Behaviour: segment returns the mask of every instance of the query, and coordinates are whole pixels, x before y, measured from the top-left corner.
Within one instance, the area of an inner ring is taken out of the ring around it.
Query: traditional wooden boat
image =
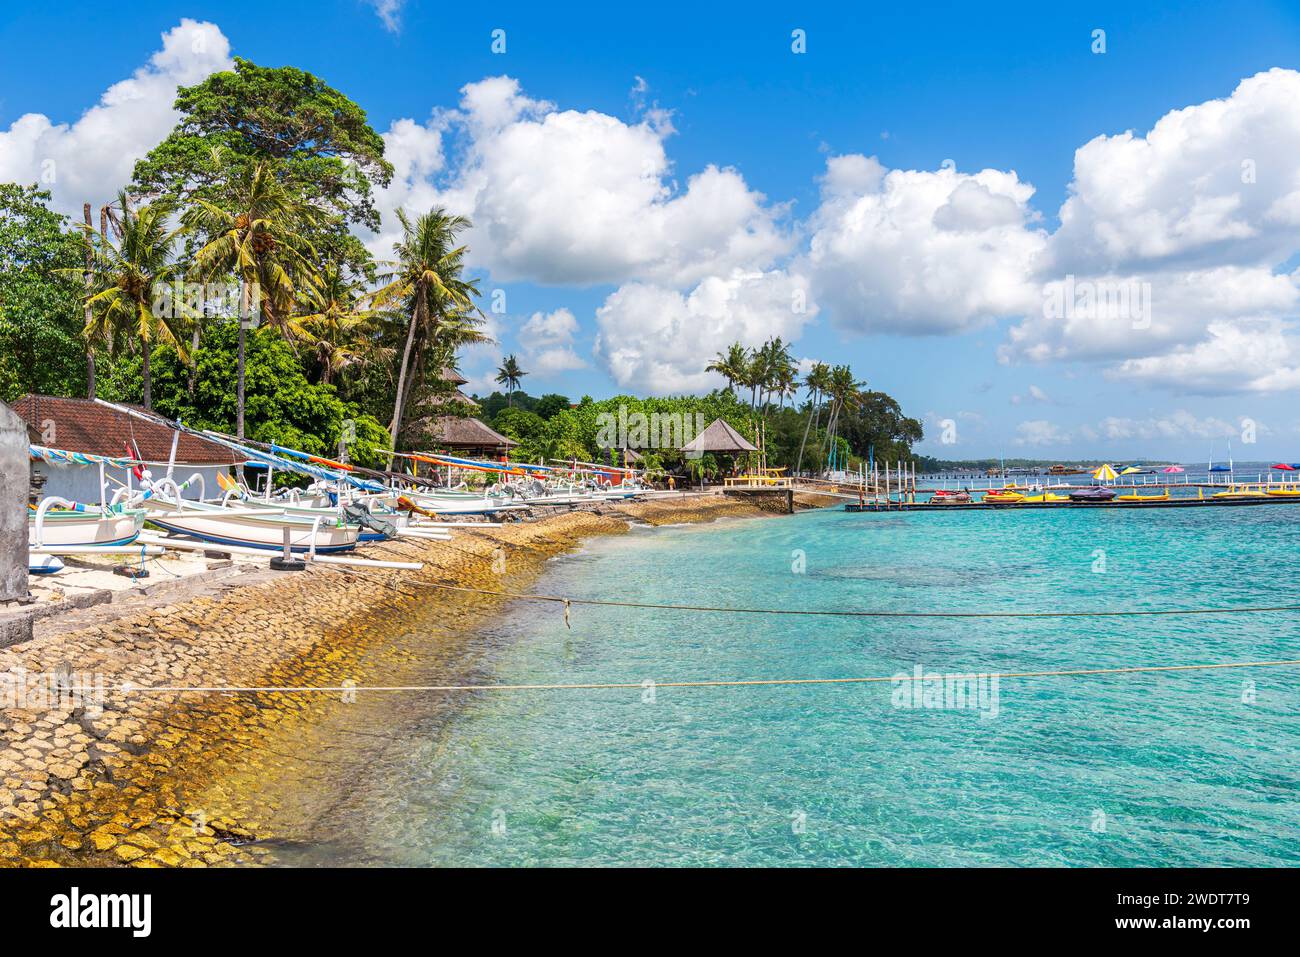
[[[64,564],[58,556],[50,554],[29,554],[29,574],[36,575],[51,575],[63,570]]]
[[[148,521],[171,534],[185,536],[220,545],[245,546],[273,551],[283,549],[286,529],[288,533],[291,551],[325,553],[348,551],[355,547],[361,532],[360,526],[345,523],[336,517],[328,521],[322,516],[310,519],[262,508],[230,508],[208,503],[184,500],[179,501],[153,496],[140,503],[148,512]]]
[[[79,504],[53,496],[43,500],[40,507],[29,512],[29,545],[90,545],[113,546],[128,545],[135,541],[141,531],[145,517],[144,510],[113,507],[105,511],[97,507]]]

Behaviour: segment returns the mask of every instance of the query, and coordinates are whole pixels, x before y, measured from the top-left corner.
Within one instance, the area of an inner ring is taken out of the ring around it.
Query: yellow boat
[[[992,504],[1012,504],[1022,502],[1025,498],[1024,494],[1007,489],[1000,490],[991,490],[985,493],[983,501]]]
[[[1215,499],[1243,499],[1266,498],[1269,494],[1261,489],[1254,489],[1243,486],[1230,486],[1228,490],[1216,493],[1210,496]]]
[[[1164,491],[1163,493],[1144,495],[1140,493],[1127,493],[1116,496],[1116,501],[1129,502],[1161,502],[1170,500],[1170,495],[1168,491]]]
[[[1285,488],[1274,488],[1267,491],[1268,496],[1300,498],[1300,487],[1289,487]]]
[[[1023,502],[1028,503],[1040,503],[1069,502],[1068,496],[1050,492],[1044,492],[1024,496]]]

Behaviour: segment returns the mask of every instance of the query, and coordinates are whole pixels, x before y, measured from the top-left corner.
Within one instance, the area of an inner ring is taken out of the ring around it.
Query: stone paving
[[[337,747],[322,730],[356,697],[348,687],[424,677],[441,652],[453,660],[503,602],[477,595],[401,586],[411,579],[510,591],[525,591],[546,559],[573,547],[585,536],[625,532],[629,521],[663,524],[757,514],[755,506],[719,496],[686,496],[565,513],[491,529],[457,531],[451,542],[393,541],[366,547],[364,556],[425,562],[420,573],[316,566],[193,597],[0,650],[0,866],[201,866],[276,863],[274,822],[284,800],[316,799],[345,784],[365,759],[365,735],[382,736],[380,731],[350,731],[350,747]],[[332,692],[152,691],[213,688],[331,688]]]

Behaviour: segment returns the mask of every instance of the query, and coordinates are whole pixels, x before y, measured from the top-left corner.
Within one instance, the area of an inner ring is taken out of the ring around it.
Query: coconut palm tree
[[[436,345],[441,323],[451,316],[463,316],[474,311],[473,298],[478,295],[477,280],[463,279],[465,246],[456,246],[456,237],[472,224],[467,218],[448,214],[440,208],[421,215],[413,223],[401,209],[396,213],[404,234],[393,246],[397,257],[392,272],[384,277],[388,283],[375,294],[375,304],[382,308],[400,303],[400,313],[408,328],[401,361],[390,431],[392,447],[396,450],[406,405],[414,378],[411,373],[413,364],[419,367],[426,350]]]
[[[846,365],[837,365],[831,371],[826,391],[832,400],[830,417],[826,436],[833,450],[841,414],[846,409],[851,411],[859,407],[863,398],[862,391],[867,383],[855,380],[850,367]]]
[[[528,374],[521,369],[515,356],[511,354],[505,358],[502,365],[498,368],[495,381],[506,386],[508,398],[508,406],[512,406],[513,392],[519,388],[522,377]]]
[[[749,359],[748,351],[741,343],[737,342],[729,346],[726,354],[718,353],[713,361],[706,367],[706,371],[716,372],[722,375],[728,384],[728,389],[734,394],[736,390],[736,385],[745,378]]]
[[[492,342],[491,338],[481,331],[483,321],[475,308],[447,312],[439,324],[436,339],[426,351],[423,360],[412,367],[407,384],[408,397],[404,404],[405,416],[409,420],[423,411],[428,402],[418,401],[415,396],[425,395],[431,401],[441,404],[455,391],[443,378],[444,369],[456,370],[458,366],[457,351],[464,346]]]
[[[802,460],[810,430],[815,433],[817,424],[819,424],[821,400],[830,381],[830,368],[825,363],[815,362],[805,377],[804,384],[809,393],[809,401],[812,407],[805,426],[805,431],[802,438],[795,471],[800,472]]]
[[[240,167],[226,166],[230,172],[217,202],[195,197],[181,220],[205,241],[194,256],[192,272],[201,279],[235,275],[240,285],[240,313],[237,360],[237,437],[244,437],[245,423],[246,330],[264,320],[292,341],[305,336],[294,310],[296,293],[315,282],[315,251],[305,235],[323,220],[322,212],[276,178],[270,162],[259,162]]]
[[[152,409],[151,352],[159,342],[173,346],[184,362],[189,360],[182,339],[189,314],[183,298],[164,294],[183,271],[173,254],[180,230],[169,229],[168,222],[175,210],[170,204],[160,201],[123,214],[116,240],[97,235],[91,226],[81,226],[91,268],[64,269],[60,272],[87,282],[85,308],[88,319],[83,332],[89,344],[101,344],[112,350],[119,342],[128,341],[142,352],[143,405]]]
[[[296,319],[313,351],[320,369],[320,382],[328,384],[347,367],[365,365],[378,351],[377,339],[372,335],[379,313],[370,305],[364,282],[353,276],[339,262],[329,262],[321,268],[317,282],[308,284],[302,297],[306,311]]]

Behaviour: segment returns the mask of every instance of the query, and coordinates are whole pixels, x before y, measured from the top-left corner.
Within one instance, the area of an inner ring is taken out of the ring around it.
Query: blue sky
[[[465,121],[431,121],[434,110],[455,111],[464,86],[505,74],[532,103],[512,119],[537,123],[565,111],[602,114],[635,131],[656,123],[660,132],[634,148],[663,146],[662,197],[646,201],[654,216],[708,166],[732,170],[776,237],[762,254],[719,259],[719,280],[735,269],[777,272],[775,288],[806,271],[816,314],[794,330],[796,356],[851,364],[861,379],[898,397],[909,414],[927,418],[926,452],[953,457],[998,455],[1204,458],[1213,437],[1240,436],[1243,417],[1256,424],[1258,458],[1300,456],[1295,369],[1287,352],[1294,310],[1290,300],[1225,304],[1233,338],[1195,307],[1177,318],[1178,332],[1154,344],[1137,333],[1131,348],[1050,329],[1007,354],[1009,335],[1025,316],[970,276],[943,277],[947,245],[931,251],[925,275],[961,301],[992,299],[966,315],[945,299],[921,336],[900,290],[881,292],[885,320],[853,308],[854,254],[868,275],[878,247],[858,245],[847,260],[813,262],[812,244],[844,237],[856,213],[821,205],[828,158],[862,154],[889,170],[935,173],[947,159],[961,177],[992,169],[1033,187],[1032,197],[1015,199],[1025,221],[1000,225],[981,241],[997,259],[1036,256],[1041,245],[1059,258],[1112,231],[1101,211],[1131,178],[1149,177],[1143,198],[1165,223],[1187,223],[1187,209],[1168,209],[1201,180],[1178,156],[1257,158],[1270,171],[1283,162],[1290,140],[1272,124],[1199,123],[1204,146],[1163,152],[1168,169],[1119,171],[1119,153],[1101,155],[1084,240],[1059,232],[1058,213],[1076,176],[1075,151],[1097,136],[1146,135],[1167,113],[1231,96],[1242,81],[1270,68],[1300,69],[1300,15],[1284,4],[1000,4],[995,12],[949,3],[917,9],[798,10],[785,4],[546,7],[507,4],[456,12],[419,0],[393,5],[393,29],[363,0],[308,3],[132,3],[129,9],[62,3],[56,24],[47,10],[27,5],[8,12],[0,30],[0,172],[24,168],[3,133],[24,114],[43,114],[53,124],[74,124],[113,85],[139,71],[183,18],[215,25],[234,54],[268,65],[292,64],[317,73],[361,104],[382,133],[404,118],[441,133],[438,167],[411,195],[464,198],[468,164],[457,155],[499,142],[473,138]],[[559,343],[583,365],[525,379],[528,390],[600,395],[684,382],[685,367],[656,378],[652,339],[616,360],[617,340],[643,326],[619,292],[629,285],[650,285],[665,296],[688,299],[704,275],[644,257],[586,275],[542,248],[478,263],[487,289],[505,289],[509,308],[493,322],[504,350],[528,357]],[[1299,247],[1289,227],[1272,231],[1267,251],[1247,254],[1189,240],[1175,252],[1090,259],[1092,275],[1131,275],[1154,284],[1157,305],[1167,288],[1191,288],[1205,301],[1223,288],[1214,266],[1250,267],[1243,284],[1290,272]],[[915,235],[888,250],[906,272]],[[496,358],[487,352],[465,359],[475,380]],[[504,250],[521,213],[509,212],[497,225]],[[943,420],[955,423],[958,441],[946,446],[937,441]],[[807,53],[791,52],[791,30],[806,30]],[[506,53],[493,53],[491,31],[506,30]],[[1092,52],[1094,29],[1105,29],[1105,54]],[[703,305],[686,322],[708,324],[715,319]],[[593,355],[595,335],[604,331],[604,349]],[[1241,102],[1243,115],[1268,96]],[[540,313],[529,340],[522,326]],[[1253,369],[1259,355],[1277,368]],[[1232,363],[1212,356],[1235,348]],[[625,241],[611,224],[611,246]],[[684,228],[670,217],[669,236]]]

